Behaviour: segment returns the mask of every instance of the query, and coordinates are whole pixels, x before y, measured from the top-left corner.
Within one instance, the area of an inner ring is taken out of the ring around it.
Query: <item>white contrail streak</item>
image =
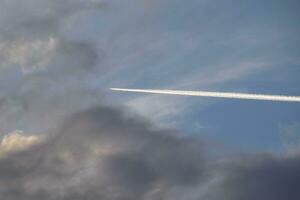
[[[214,97],[221,98],[239,99],[258,100],[260,100],[279,101],[290,102],[300,102],[300,96],[292,96],[272,95],[258,94],[238,93],[218,92],[198,91],[192,91],[172,90],[163,90],[143,89],[134,89],[114,88],[109,88],[114,91],[132,92],[143,93],[164,94],[191,96]]]

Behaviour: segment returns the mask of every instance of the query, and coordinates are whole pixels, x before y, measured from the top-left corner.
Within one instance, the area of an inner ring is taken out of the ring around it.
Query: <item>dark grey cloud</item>
[[[103,199],[107,200],[130,199],[201,199],[214,200],[222,198],[227,200],[244,199],[264,199],[269,200],[298,199],[300,195],[298,188],[300,181],[299,171],[300,167],[300,156],[275,156],[268,154],[247,155],[237,158],[223,158],[221,162],[207,155],[202,142],[195,138],[181,137],[167,130],[157,130],[149,123],[127,112],[118,109],[105,107],[97,107],[73,114],[67,118],[57,133],[50,134],[48,139],[22,152],[8,154],[5,158],[0,159],[0,196],[7,200],[24,199],[79,199]]]
[[[61,33],[61,28],[68,25],[69,19],[76,16],[94,11],[99,12],[104,9],[102,1],[92,0],[85,1],[79,0],[56,1],[41,0],[11,1],[1,0],[0,15],[0,56],[1,60],[0,65],[0,124],[2,131],[0,134],[19,128],[35,132],[42,132],[45,128],[54,126],[55,122],[60,121],[67,113],[74,112],[100,101],[101,97],[99,92],[95,92],[92,88],[88,86],[92,76],[103,73],[103,67],[102,63],[104,54],[100,54],[93,40],[83,40],[71,38]],[[31,123],[35,121],[40,123]]]
[[[205,167],[205,162],[201,152],[202,144],[189,138],[180,138],[167,131],[155,130],[147,123],[112,108],[97,107],[74,115],[67,119],[60,131],[43,143],[23,152],[10,155],[4,159],[0,160],[0,195],[6,199],[41,199],[113,199],[159,199],[172,188],[179,187],[186,187],[197,185],[206,180]]]
[[[222,172],[223,177],[217,187],[211,190],[211,198],[207,199],[217,199],[234,200],[243,199],[247,200],[254,199],[267,199],[280,200],[287,199],[294,200],[299,199],[300,195],[299,189],[300,181],[300,154],[292,156],[278,158],[278,157],[271,155],[254,155],[236,159],[225,165]]]
[[[13,0],[11,1],[1,0],[0,17],[0,50],[1,60],[0,69],[5,65],[12,65],[11,60],[22,60],[22,64],[29,68],[36,64],[36,62],[48,59],[49,61],[44,63],[44,67],[53,68],[56,64],[61,68],[73,66],[74,71],[79,67],[89,67],[95,65],[97,61],[97,51],[91,42],[67,39],[61,32],[61,27],[67,25],[70,18],[84,12],[90,12],[94,10],[98,11],[102,9],[102,2],[89,0],[88,1],[76,0],[59,1],[37,0],[28,0],[20,2]],[[45,51],[45,55],[40,55],[40,51]],[[30,55],[30,51],[34,51],[34,55]],[[20,61],[12,64],[20,65]],[[43,49],[52,48],[47,51]],[[59,58],[59,63],[56,62]]]

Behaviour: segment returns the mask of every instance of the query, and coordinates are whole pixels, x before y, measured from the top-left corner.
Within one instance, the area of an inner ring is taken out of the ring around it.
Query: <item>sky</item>
[[[300,96],[300,16],[299,12],[300,4],[297,0],[255,0],[249,1],[227,0],[77,0],[0,0],[0,196],[7,200],[26,199],[64,200],[73,199],[94,199],[115,200],[124,199],[159,200],[178,199],[204,200],[267,199],[277,200],[286,199],[295,200],[300,198],[297,187],[300,183],[300,103],[254,101],[112,92],[110,87],[154,89],[203,90],[209,91],[253,93]]]

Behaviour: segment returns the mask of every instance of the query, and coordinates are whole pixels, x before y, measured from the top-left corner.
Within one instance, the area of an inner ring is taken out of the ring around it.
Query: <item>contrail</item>
[[[172,90],[164,90],[144,89],[135,89],[115,88],[109,88],[114,91],[132,92],[143,93],[164,94],[191,96],[214,97],[221,98],[239,99],[258,100],[276,101],[293,102],[300,102],[300,96],[292,96],[272,95],[259,94],[239,93],[219,92],[199,91],[192,91]]]

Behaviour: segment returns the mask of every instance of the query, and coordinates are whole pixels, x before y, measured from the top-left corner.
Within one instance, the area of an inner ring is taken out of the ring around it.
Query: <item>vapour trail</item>
[[[214,97],[221,98],[239,99],[258,100],[278,101],[291,102],[300,102],[300,96],[292,96],[272,95],[259,94],[239,93],[218,92],[200,91],[193,91],[173,90],[164,90],[144,89],[135,89],[115,88],[109,88],[114,91],[132,92],[143,93],[164,94],[191,96]]]

